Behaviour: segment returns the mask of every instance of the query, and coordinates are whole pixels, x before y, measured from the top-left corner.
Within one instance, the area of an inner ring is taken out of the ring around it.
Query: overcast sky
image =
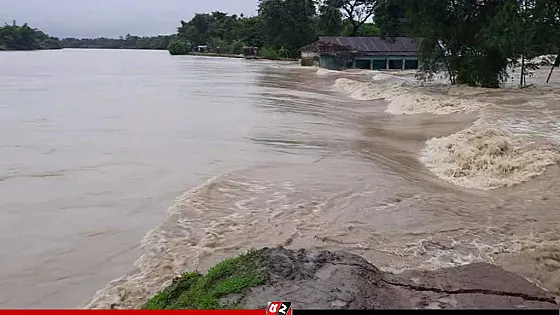
[[[11,24],[14,19],[20,24],[27,22],[30,26],[38,28],[52,36],[63,37],[117,37],[129,33],[135,35],[153,35],[174,33],[181,20],[189,20],[197,12],[203,12],[220,11],[230,13],[252,15],[256,14],[257,0],[0,0],[0,22]]]

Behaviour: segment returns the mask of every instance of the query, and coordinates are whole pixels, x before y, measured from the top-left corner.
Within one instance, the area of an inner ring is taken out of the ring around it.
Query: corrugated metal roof
[[[335,43],[342,46],[351,46],[355,51],[372,55],[392,53],[390,54],[407,55],[417,55],[419,50],[418,43],[407,37],[395,37],[390,40],[379,37],[336,37],[320,36],[319,41]]]

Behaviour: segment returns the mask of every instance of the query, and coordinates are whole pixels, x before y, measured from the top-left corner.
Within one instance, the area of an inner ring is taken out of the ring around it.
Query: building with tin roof
[[[407,37],[397,37],[384,39],[380,37],[331,37],[323,36],[317,41],[300,49],[301,55],[302,65],[317,65],[323,68],[334,70],[342,70],[352,68],[378,70],[396,70],[417,69],[419,65],[419,44],[414,40]]]

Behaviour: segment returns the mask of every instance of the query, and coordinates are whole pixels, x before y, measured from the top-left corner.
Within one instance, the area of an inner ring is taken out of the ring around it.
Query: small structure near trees
[[[259,48],[258,47],[248,46],[244,46],[243,49],[243,54],[246,59],[253,59],[257,58],[259,50]]]
[[[352,68],[379,70],[395,70],[418,69],[419,63],[419,46],[415,41],[407,37],[397,37],[390,39],[384,39],[380,37],[320,37],[318,41],[304,47],[300,49],[301,53],[301,64],[304,66],[311,66],[316,65],[323,68],[334,70],[342,70]]]

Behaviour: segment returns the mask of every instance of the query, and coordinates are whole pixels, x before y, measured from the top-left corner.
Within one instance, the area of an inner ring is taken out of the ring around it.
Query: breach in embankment
[[[560,161],[559,141],[560,137],[559,129],[560,113],[558,109],[558,90],[547,88],[517,89],[507,88],[502,91],[490,89],[462,86],[450,86],[437,81],[424,85],[409,74],[374,73],[368,81],[358,81],[345,78],[336,79],[335,87],[357,100],[384,99],[387,103],[386,112],[392,115],[404,115],[427,114],[444,115],[458,113],[479,112],[479,118],[473,126],[450,135],[427,140],[424,148],[419,154],[421,162],[434,174],[444,180],[460,186],[485,190],[511,186],[522,183],[545,172],[547,167]],[[535,74],[542,76],[542,71]]]

